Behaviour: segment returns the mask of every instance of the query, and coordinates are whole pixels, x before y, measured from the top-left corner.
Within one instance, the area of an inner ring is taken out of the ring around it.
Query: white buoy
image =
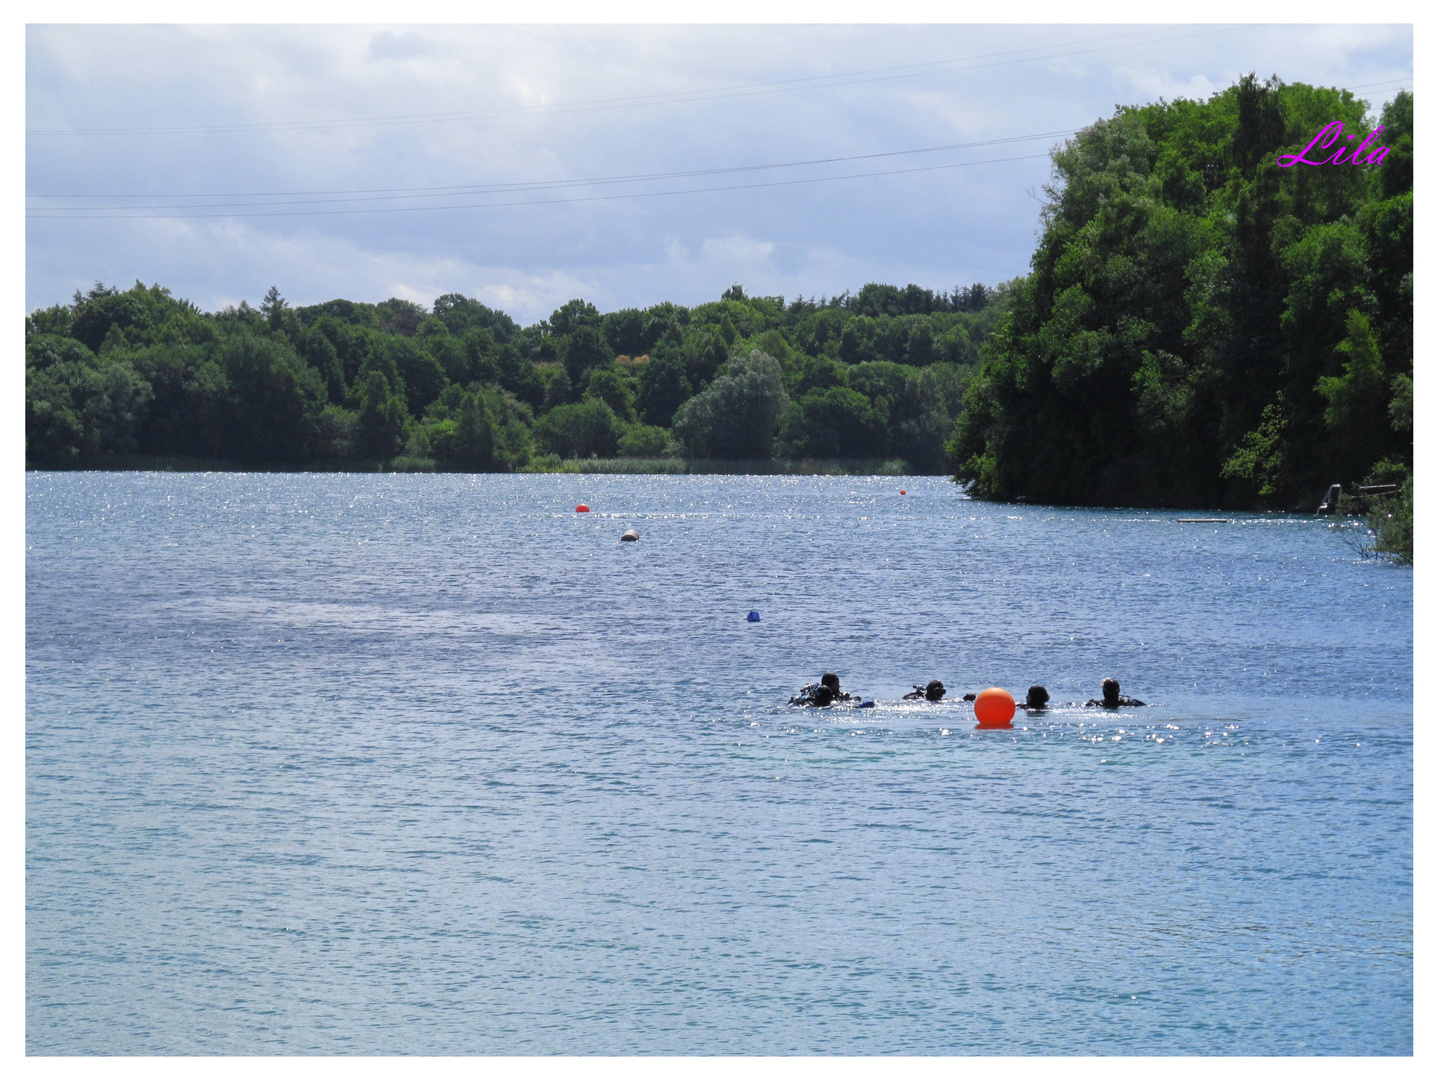
[[[638,541],[640,537],[637,531],[633,529],[629,529],[623,534],[621,538],[622,541]]]

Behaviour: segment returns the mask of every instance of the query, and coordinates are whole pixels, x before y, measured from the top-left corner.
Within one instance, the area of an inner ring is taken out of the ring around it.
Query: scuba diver
[[[1097,706],[1107,708],[1115,708],[1125,706],[1145,706],[1144,702],[1137,699],[1121,696],[1118,682],[1112,678],[1106,678],[1102,683],[1102,699],[1092,699],[1086,702],[1086,706]]]
[[[1029,711],[1038,711],[1046,709],[1050,697],[1045,687],[1040,685],[1032,685],[1027,692],[1025,699],[1021,707]]]
[[[903,695],[903,700],[917,700],[922,698],[929,702],[939,702],[945,695],[946,689],[941,681],[937,679],[933,679],[923,687],[915,683],[913,691]]]
[[[837,701],[850,701],[853,695],[841,692],[838,676],[832,672],[827,672],[822,677],[819,683],[806,685],[795,698],[790,699],[789,704],[796,705],[822,707],[827,706]]]

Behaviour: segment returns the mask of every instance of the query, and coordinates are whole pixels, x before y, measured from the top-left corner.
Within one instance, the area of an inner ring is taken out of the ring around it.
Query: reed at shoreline
[[[560,458],[554,455],[540,455],[517,472],[528,473],[708,475],[918,475],[904,459],[857,458],[734,460],[669,457]],[[430,473],[467,471],[444,467],[433,458],[402,456],[386,460],[330,462],[314,462],[301,466],[287,464],[257,465],[224,459],[147,455],[115,455],[72,469],[50,467],[56,471],[256,472],[331,472],[336,473],[379,472]]]

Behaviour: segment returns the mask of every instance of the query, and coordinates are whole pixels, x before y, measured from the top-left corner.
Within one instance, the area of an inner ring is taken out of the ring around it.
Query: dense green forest
[[[1278,167],[1276,156],[1297,151],[1334,119],[1361,138],[1374,126],[1350,92],[1247,78],[1205,102],[1181,100],[1118,110],[1059,147],[1030,275],[992,289],[980,284],[946,293],[876,284],[834,298],[749,297],[738,284],[713,303],[602,312],[577,298],[531,327],[462,294],[440,296],[429,309],[403,299],[290,306],[274,287],[261,303],[205,313],[159,286],[96,287],[26,318],[27,462],[33,467],[98,467],[150,457],[232,462],[260,468],[426,468],[503,471],[559,467],[564,459],[882,459],[912,472],[953,473],[983,498],[1065,504],[1312,508],[1330,482],[1407,481],[1411,462],[1413,97],[1401,92],[1379,118],[1388,152],[1379,164]]]
[[[631,457],[901,459],[916,471],[949,472],[946,443],[960,409],[965,379],[1003,311],[1005,294],[980,285],[939,295],[916,286],[867,285],[857,293],[819,301],[747,296],[735,285],[719,301],[688,308],[669,303],[602,314],[591,303],[573,299],[536,325],[521,328],[508,315],[462,295],[442,295],[429,310],[400,298],[373,304],[337,300],[291,308],[274,287],[257,309],[246,303],[209,315],[157,286],[137,284],[126,292],[99,284],[70,303],[34,312],[27,320],[27,455],[32,466],[77,467],[138,455],[220,459],[266,467],[379,467],[420,463],[446,469],[495,470],[554,467],[561,459]]]
[[[1358,143],[1375,126],[1350,92],[1250,78],[1202,102],[1183,100],[1125,109],[1079,133],[1054,155],[1055,173],[1030,274],[1009,295],[1006,315],[985,349],[952,441],[958,474],[984,498],[1066,504],[1314,508],[1330,483],[1402,479],[1411,465],[1412,353],[1413,97],[1403,91],[1384,109],[1379,144],[1391,148],[1376,164],[1277,165],[1279,155],[1300,151],[1327,123],[1340,120]]]

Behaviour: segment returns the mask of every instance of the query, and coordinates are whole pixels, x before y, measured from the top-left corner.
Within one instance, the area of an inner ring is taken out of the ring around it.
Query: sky
[[[829,296],[875,281],[945,290],[980,282],[992,285],[1027,272],[1050,174],[1049,152],[1071,132],[1130,104],[1210,96],[1246,73],[1349,88],[1378,108],[1413,80],[1413,34],[1410,25],[1325,26],[1228,24],[554,26],[30,25],[25,32],[26,201],[25,288],[27,311],[63,302],[97,282],[159,284],[206,310],[261,299],[272,284],[293,304],[402,297],[427,306],[442,293],[464,292],[531,324],[577,296],[607,311],[668,301],[694,306],[740,283],[750,295]]]

